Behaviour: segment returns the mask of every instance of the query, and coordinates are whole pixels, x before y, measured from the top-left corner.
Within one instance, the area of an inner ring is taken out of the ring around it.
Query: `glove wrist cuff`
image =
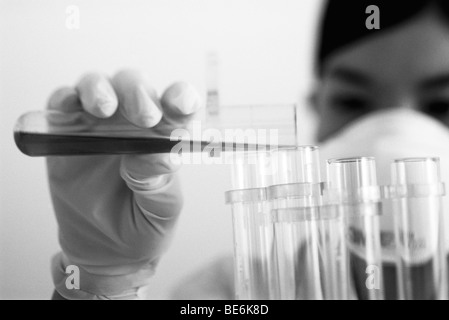
[[[52,275],[56,291],[64,298],[70,300],[102,300],[121,299],[136,300],[145,298],[145,293],[148,288],[150,279],[154,272],[154,268],[150,266],[143,268],[132,274],[116,275],[101,275],[89,273],[83,268],[70,263],[69,259],[62,253],[59,253],[52,258]]]

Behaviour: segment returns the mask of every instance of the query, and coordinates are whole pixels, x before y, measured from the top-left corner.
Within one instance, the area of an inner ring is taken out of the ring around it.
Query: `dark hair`
[[[325,5],[319,32],[316,62],[316,71],[318,75],[322,75],[323,68],[326,58],[337,50],[365,37],[379,34],[412,18],[433,5],[437,11],[445,20],[449,20],[449,0],[410,0],[406,1],[390,0],[328,0]],[[365,23],[369,15],[365,12],[367,7],[371,5],[375,5],[379,7],[380,15],[380,29],[368,30]]]

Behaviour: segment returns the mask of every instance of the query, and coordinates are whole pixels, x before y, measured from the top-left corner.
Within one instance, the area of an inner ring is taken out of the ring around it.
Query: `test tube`
[[[266,187],[270,182],[271,177],[268,171],[270,155],[266,152],[250,152],[246,153],[237,153],[234,159],[235,162],[232,167],[233,190],[226,192],[226,201],[232,208],[234,239],[234,262],[236,298],[242,300],[254,300],[279,299],[277,279],[276,260],[276,251],[274,245],[274,231],[271,219],[270,205],[266,198]]]
[[[293,183],[317,183],[321,182],[319,148],[316,146],[300,146],[296,147],[291,147],[279,148],[272,151],[272,173],[273,179],[272,181],[273,185],[277,185]]]
[[[353,158],[331,159],[327,161],[328,181],[328,187],[326,191],[327,203],[336,204],[344,220],[348,252],[349,268],[357,295],[359,299],[380,300],[384,298],[382,269],[379,217],[381,211],[380,198],[380,189],[377,184],[376,167],[375,159],[368,157]]]
[[[319,185],[305,184],[286,184],[273,186],[268,188],[268,197],[272,201],[273,209],[273,220],[276,232],[275,236],[278,255],[277,256],[278,273],[281,298],[284,300],[323,300],[321,289],[319,269],[318,246],[318,239],[317,226],[315,220],[312,216],[317,214],[313,209],[317,207],[300,206],[306,202],[311,201],[313,197],[319,197]]]
[[[231,181],[233,190],[238,190],[258,188],[264,188],[272,184],[273,176],[271,162],[271,155],[269,151],[260,150],[262,151],[249,151],[247,152],[243,151],[235,152],[229,155],[227,161],[231,162]]]
[[[328,300],[346,300],[350,299],[349,276],[349,268],[346,249],[344,223],[343,218],[340,213],[337,206],[333,205],[322,205],[314,210],[319,210],[317,216],[317,221],[319,233],[320,273],[320,277],[323,294],[323,299]]]
[[[274,151],[272,161],[274,169],[273,176],[274,185],[268,188],[268,197],[272,203],[273,209],[272,219],[275,224],[275,239],[277,248],[280,294],[282,298],[290,300],[299,299],[311,300],[332,299],[346,299],[347,295],[344,288],[347,281],[341,278],[346,276],[345,267],[346,259],[341,259],[345,252],[342,239],[342,224],[337,211],[330,206],[322,206],[322,185],[320,175],[319,149],[314,146],[301,146],[303,147],[281,149]]]
[[[69,112],[50,110],[34,111],[23,114],[17,121],[14,130],[14,139],[18,148],[25,154],[31,156],[62,156],[136,154],[175,153],[187,154],[187,159],[201,162],[202,158],[199,152],[212,153],[216,158],[223,151],[248,150],[257,150],[261,148],[295,145],[297,140],[297,125],[296,120],[297,106],[293,104],[272,104],[270,105],[228,105],[220,107],[220,112],[212,113],[203,119],[200,114],[192,115],[192,121],[184,127],[173,130],[173,124],[169,122],[160,123],[157,127],[144,129],[136,127],[118,114],[106,119],[95,118],[83,111]],[[193,152],[192,159],[188,154]]]
[[[407,300],[428,300],[441,299],[445,290],[444,282],[443,241],[443,226],[441,198],[444,194],[444,186],[440,179],[440,167],[438,158],[409,158],[395,160],[392,165],[391,177],[396,243],[398,257],[397,261],[399,298]]]

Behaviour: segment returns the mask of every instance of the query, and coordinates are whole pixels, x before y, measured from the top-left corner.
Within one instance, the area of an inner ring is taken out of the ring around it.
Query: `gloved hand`
[[[161,256],[166,249],[182,206],[182,198],[176,173],[178,166],[171,163],[168,154],[149,155],[50,157],[47,162],[50,189],[59,229],[59,239],[62,251],[53,258],[52,265],[55,288],[60,295],[67,299],[88,299],[141,298]],[[171,129],[184,127],[201,105],[199,96],[193,87],[185,83],[176,83],[168,88],[160,99],[143,75],[135,71],[121,71],[110,80],[100,74],[86,74],[75,88],[63,88],[56,91],[49,100],[48,108],[65,112],[84,111],[98,118],[108,118],[112,130],[114,123],[125,123],[133,128],[139,127],[170,134]],[[80,290],[66,287],[67,276],[66,269],[70,264],[80,269]]]

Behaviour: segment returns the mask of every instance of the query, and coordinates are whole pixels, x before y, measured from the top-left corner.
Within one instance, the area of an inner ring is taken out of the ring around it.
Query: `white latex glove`
[[[58,294],[67,299],[104,299],[123,298],[132,299],[141,298],[160,258],[166,249],[182,205],[182,196],[175,171],[179,168],[170,162],[169,154],[148,155],[51,157],[47,161],[51,194],[59,228],[59,238],[62,252],[54,257],[52,263],[54,284]],[[139,127],[169,134],[172,129],[184,126],[201,105],[199,96],[193,87],[185,83],[176,83],[168,88],[160,99],[141,73],[134,71],[120,71],[111,80],[100,74],[86,74],[75,88],[63,88],[56,91],[49,100],[48,108],[68,112],[83,110],[99,118],[109,118],[112,129],[115,122],[126,123],[133,128]],[[69,264],[80,268],[80,289],[69,290],[66,285],[66,268]]]

